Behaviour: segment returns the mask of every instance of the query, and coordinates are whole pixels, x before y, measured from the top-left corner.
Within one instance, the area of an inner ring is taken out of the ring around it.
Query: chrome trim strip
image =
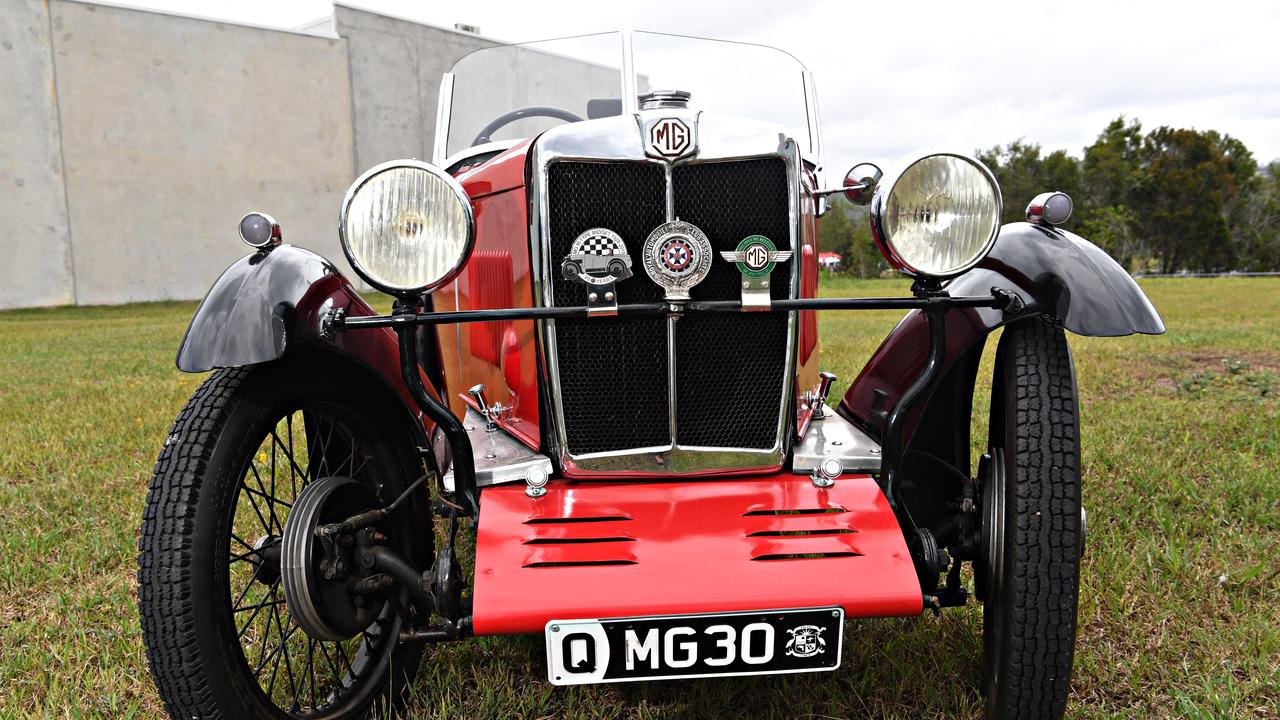
[[[666,108],[560,126],[550,129],[535,142],[530,150],[531,184],[530,222],[531,270],[535,300],[545,307],[554,306],[552,284],[554,259],[546,252],[550,232],[547,184],[549,164],[559,161],[611,161],[660,164],[666,166],[667,217],[675,217],[671,165],[780,157],[785,163],[789,188],[788,217],[793,251],[798,252],[803,244],[800,223],[802,163],[799,145],[773,124],[708,115],[695,111]],[[538,338],[544,351],[543,379],[550,391],[554,432],[552,442],[565,476],[630,477],[657,477],[673,475],[724,475],[779,471],[790,448],[798,330],[798,312],[788,313],[784,378],[779,399],[778,431],[770,448],[737,448],[681,446],[676,443],[677,404],[675,371],[674,318],[668,323],[670,445],[574,455],[569,452],[558,366],[555,320],[537,323]],[[697,126],[698,154],[671,163],[646,156],[641,131],[648,121],[674,116]],[[791,262],[790,297],[799,297],[801,262]]]
[[[633,31],[628,29],[620,31],[622,51],[622,103],[624,116],[630,115],[638,111],[638,91],[634,67]]]
[[[801,73],[806,103],[806,111],[811,142],[810,151],[806,156],[815,166],[816,187],[824,187],[825,171],[823,160],[823,143],[822,139],[818,100],[813,75],[810,71],[806,70]]]
[[[439,93],[433,150],[433,164],[442,167],[446,167],[447,145],[448,132],[451,119],[451,109],[453,93],[454,75],[450,72],[445,72],[442,77]]]
[[[670,444],[673,449],[677,446],[678,417],[677,410],[677,394],[678,390],[677,373],[676,324],[679,320],[678,316],[668,316],[666,329],[668,364],[668,375],[667,379],[668,393],[668,415]]]

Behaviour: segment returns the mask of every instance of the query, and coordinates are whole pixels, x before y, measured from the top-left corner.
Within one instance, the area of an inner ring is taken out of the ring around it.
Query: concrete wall
[[[353,174],[348,75],[341,40],[60,0],[51,3],[60,116],[77,301],[84,304],[200,297],[226,266],[247,251],[235,235],[238,218],[250,208],[269,212],[281,223],[286,241],[308,247],[337,262],[342,257],[336,235],[338,204]]]
[[[471,51],[498,44],[479,36],[431,26],[335,4],[335,30],[347,42],[352,86],[351,110],[355,132],[355,165],[361,171],[384,161],[401,158],[431,160],[441,76],[460,58]]]
[[[479,36],[336,5],[333,18],[306,24],[306,31],[284,31],[71,0],[0,0],[0,275],[0,308],[76,303],[102,304],[201,297],[226,266],[247,252],[236,236],[236,222],[249,209],[270,213],[280,221],[286,241],[320,252],[358,282],[347,266],[336,236],[341,197],[355,175],[374,164],[399,157],[432,158],[440,78],[462,55],[498,44]],[[550,104],[583,114],[582,97],[617,97],[619,82],[607,41],[587,63],[552,52],[516,51],[487,64],[484,84],[469,82],[456,98],[469,135],[503,110],[529,104]],[[511,129],[532,132],[542,128],[527,122]]]
[[[50,19],[46,4],[37,0],[5,0],[0,16],[0,250],[0,308],[71,303],[75,301],[60,147]]]

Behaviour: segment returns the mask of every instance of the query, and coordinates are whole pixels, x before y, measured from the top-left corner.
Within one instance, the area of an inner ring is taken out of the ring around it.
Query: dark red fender
[[[976,267],[946,284],[946,291],[955,296],[986,295],[995,287],[1017,296],[1022,308],[1010,313],[992,309],[953,310],[946,315],[946,368],[952,367],[957,359],[984,341],[988,334],[1009,321],[1030,314],[1047,314],[1075,334],[1090,336],[1122,336],[1136,333],[1159,334],[1165,331],[1161,318],[1132,277],[1102,250],[1080,236],[1061,230],[1022,223],[1004,225],[992,250]],[[880,438],[886,415],[924,368],[928,346],[927,322],[920,311],[911,311],[888,336],[847,391],[840,405],[841,414],[862,425],[873,437]],[[920,406],[907,416],[903,437],[910,438],[920,415]],[[968,377],[958,396],[972,392],[973,378]],[[967,419],[961,418],[964,428],[968,427]]]
[[[176,365],[185,372],[204,372],[215,368],[243,366],[272,361],[299,346],[322,345],[348,356],[381,377],[402,401],[407,412],[422,419],[401,378],[397,337],[388,329],[365,329],[343,332],[330,339],[320,335],[321,318],[332,309],[344,309],[351,318],[376,314],[335,267],[322,257],[306,249],[285,244],[266,252],[251,253],[231,265],[217,280],[197,310],[180,344]]]
[[[476,635],[541,632],[550,619],[596,618],[839,605],[854,617],[917,615],[922,611],[922,596],[916,574],[897,522],[877,484],[868,476],[844,476],[830,489],[818,489],[805,476],[782,474],[750,479],[637,483],[556,481],[543,498],[527,498],[522,484],[483,488],[477,539],[473,624]]]
[[[423,415],[406,386],[400,368],[398,339],[391,329],[379,328],[352,330],[339,333],[331,339],[320,338],[315,331],[319,326],[321,315],[334,307],[345,308],[347,317],[373,316],[378,313],[362,299],[344,276],[335,273],[319,280],[309,287],[296,309],[295,332],[299,340],[310,340],[329,344],[374,371],[393,388],[409,413],[420,423],[429,436],[435,425]],[[433,397],[439,400],[440,394],[424,373],[424,386]]]

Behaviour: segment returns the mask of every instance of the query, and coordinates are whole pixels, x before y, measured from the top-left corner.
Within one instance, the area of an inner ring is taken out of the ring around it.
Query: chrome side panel
[[[824,418],[812,420],[802,441],[795,447],[792,471],[797,474],[808,475],[827,457],[834,457],[840,460],[846,472],[879,473],[881,468],[881,447],[861,430],[827,406]]]
[[[522,442],[500,427],[493,430],[486,430],[484,418],[474,408],[468,407],[464,421],[464,426],[471,441],[475,460],[476,485],[481,487],[512,482],[524,482],[529,479],[531,472],[542,478],[549,477],[553,468],[549,458],[532,450]],[[447,491],[454,492],[454,475],[451,469],[444,474],[442,481]]]
[[[788,205],[791,248],[799,248],[802,242],[800,221],[802,164],[799,146],[775,125],[701,113],[693,109],[663,108],[556,127],[540,136],[530,151],[531,198],[530,233],[535,302],[545,307],[553,304],[551,280],[559,259],[548,257],[549,237],[548,167],[561,160],[645,163],[656,163],[666,168],[668,221],[675,219],[671,169],[673,165],[780,157],[786,165],[789,190]],[[779,425],[773,446],[763,449],[681,446],[676,442],[677,408],[674,390],[676,379],[674,339],[675,317],[668,324],[670,408],[670,443],[663,446],[574,455],[568,448],[560,381],[554,319],[538,324],[539,339],[544,353],[543,378],[550,390],[550,408],[555,445],[564,474],[569,477],[649,477],[671,475],[722,475],[777,471],[783,466],[790,447],[798,318],[794,311],[788,317],[783,389],[779,401]],[[658,119],[676,117],[695,129],[696,153],[673,162],[647,157],[644,144],[648,126]],[[796,261],[790,264],[790,297],[799,297],[801,263]],[[625,283],[619,289],[625,300]]]

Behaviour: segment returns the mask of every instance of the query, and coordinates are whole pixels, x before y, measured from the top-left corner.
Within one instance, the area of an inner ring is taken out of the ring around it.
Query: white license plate
[[[601,619],[551,620],[545,628],[549,681],[557,686],[659,679],[711,677],[829,671],[840,667],[844,612],[838,607]]]

